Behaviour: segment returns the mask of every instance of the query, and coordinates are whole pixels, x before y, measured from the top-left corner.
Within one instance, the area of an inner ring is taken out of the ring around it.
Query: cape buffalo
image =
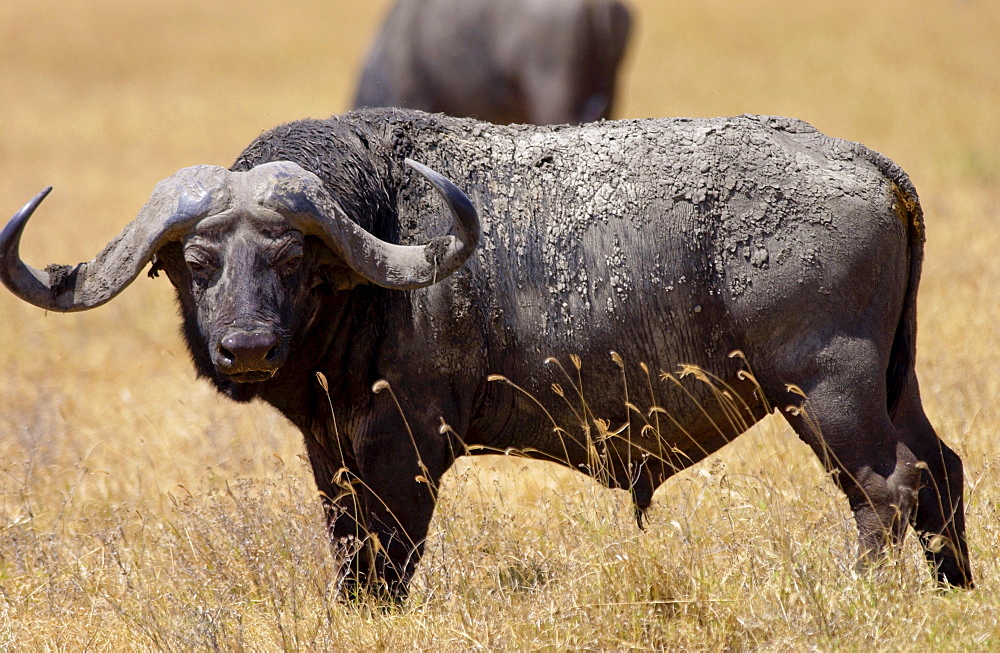
[[[962,464],[924,417],[914,368],[917,288],[923,249],[922,211],[910,180],[892,161],[858,144],[828,137],[801,121],[763,116],[604,122],[575,127],[504,126],[398,109],[371,109],[280,126],[256,139],[230,167],[188,167],[159,183],[137,217],[90,262],[37,270],[20,261],[21,230],[48,190],[29,201],[0,234],[0,277],[14,294],[49,311],[81,311],[111,300],[151,262],[151,276],[162,270],[175,286],[187,341],[197,372],[237,402],[260,398],[277,408],[302,431],[348,592],[361,588],[400,600],[421,554],[441,476],[460,454],[515,448],[592,473],[609,486],[630,490],[640,519],[656,487],[776,408],[795,407],[786,418],[833,474],[855,514],[864,558],[875,558],[914,525],[940,583],[972,586],[964,529]],[[698,375],[672,376],[678,365],[700,366]],[[566,361],[566,366],[542,365],[547,356]],[[451,219],[437,216],[442,201]]]
[[[590,122],[611,115],[617,70],[625,49],[631,21],[628,9],[617,0],[399,0],[387,17],[369,53],[355,97],[355,107],[405,107],[476,118],[496,123],[530,123],[545,124]]]

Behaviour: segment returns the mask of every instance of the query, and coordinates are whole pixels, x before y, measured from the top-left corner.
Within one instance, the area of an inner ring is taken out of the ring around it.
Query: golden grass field
[[[1000,93],[1000,4],[992,0],[847,0],[835,3],[631,0],[638,22],[621,83],[620,117],[762,113],[799,116],[831,135],[861,141],[893,158],[911,175],[925,206],[928,239],[919,306],[918,366],[926,409],[938,432],[966,461],[969,537],[978,590],[942,593],[933,587],[913,538],[876,578],[853,574],[855,529],[844,499],[780,418],[772,418],[707,462],[674,478],[657,493],[647,533],[636,530],[627,496],[553,465],[490,456],[461,462],[449,473],[409,604],[390,614],[335,602],[333,568],[300,435],[265,405],[236,406],[195,378],[180,336],[170,283],[141,277],[113,303],[85,314],[47,314],[0,291],[0,650],[34,649],[591,650],[990,650],[1000,647]],[[56,187],[27,230],[22,255],[36,266],[89,259],[136,214],[157,181],[192,163],[228,164],[261,131],[288,120],[347,110],[360,62],[387,2],[131,2],[127,0],[5,0],[0,5],[0,213],[4,220],[47,184]]]

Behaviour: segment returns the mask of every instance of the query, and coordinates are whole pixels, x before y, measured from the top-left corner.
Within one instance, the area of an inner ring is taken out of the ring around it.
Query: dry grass
[[[0,648],[122,648],[519,649],[993,649],[1000,645],[998,439],[1000,435],[1000,257],[1000,4],[989,0],[811,3],[714,1],[689,4],[633,0],[641,20],[623,85],[622,116],[716,115],[752,112],[802,116],[830,134],[860,140],[892,157],[909,171],[924,199],[929,238],[920,303],[919,369],[927,411],[940,432],[968,461],[970,537],[979,590],[946,595],[933,590],[913,544],[876,580],[852,576],[854,530],[843,500],[780,420],[768,422],[704,464],[667,484],[656,496],[649,533],[636,531],[626,497],[555,466],[502,457],[461,462],[448,477],[410,605],[390,615],[331,601],[334,573],[299,435],[265,406],[232,406],[194,378],[180,339],[169,284],[142,279],[106,308],[79,315],[48,314],[0,295]],[[26,236],[24,256],[37,264],[88,259],[135,214],[157,180],[193,163],[228,164],[257,133],[282,121],[346,109],[360,59],[385,3],[308,1],[286,7],[254,0],[239,3],[7,0],[0,5],[0,209],[10,214],[42,186],[57,187]]]

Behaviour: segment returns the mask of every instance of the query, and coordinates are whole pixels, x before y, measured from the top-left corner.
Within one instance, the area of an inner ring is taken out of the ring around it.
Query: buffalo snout
[[[220,339],[213,356],[215,365],[220,372],[242,382],[251,382],[264,380],[271,377],[283,364],[287,356],[288,348],[278,334],[268,329],[256,329],[254,330],[231,330]]]

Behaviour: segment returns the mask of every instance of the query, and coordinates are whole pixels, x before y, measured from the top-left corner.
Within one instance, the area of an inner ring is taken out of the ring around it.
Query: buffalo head
[[[464,263],[479,242],[479,225],[476,210],[465,194],[441,174],[408,159],[406,163],[428,179],[444,199],[454,219],[456,235],[442,236],[420,246],[403,246],[379,240],[348,217],[314,174],[291,162],[269,162],[242,173],[215,166],[196,166],[183,169],[158,184],[137,217],[92,260],[72,266],[52,265],[40,271],[21,261],[18,242],[29,218],[51,189],[43,190],[13,217],[0,235],[0,279],[16,296],[47,310],[67,312],[93,308],[113,299],[152,261],[151,276],[162,268],[177,288],[187,331],[196,330],[201,351],[192,350],[197,366],[231,397],[244,400],[254,396],[253,386],[274,376],[283,367],[296,336],[309,324],[319,302],[309,296],[316,287],[335,278],[335,291],[365,282],[396,290],[426,287],[446,277]]]

